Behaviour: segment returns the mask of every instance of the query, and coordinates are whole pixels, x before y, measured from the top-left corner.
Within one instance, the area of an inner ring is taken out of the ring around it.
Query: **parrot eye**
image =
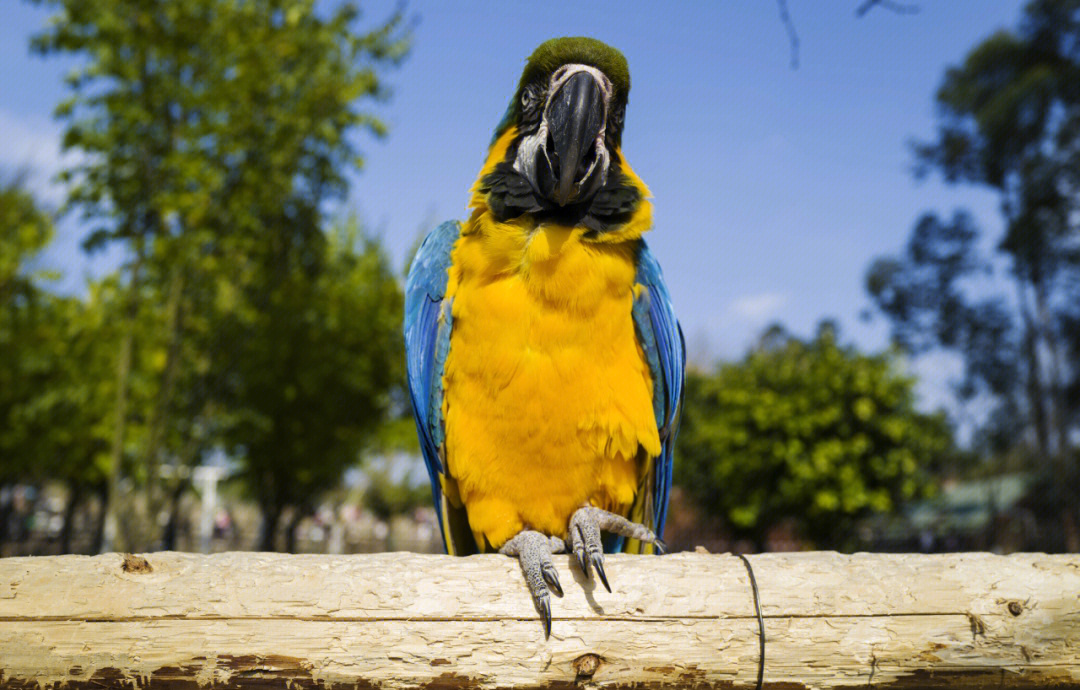
[[[621,105],[614,105],[608,118],[606,133],[609,141],[609,145],[617,146],[621,139],[621,135],[624,123],[625,110],[625,106]]]
[[[624,107],[617,107],[612,110],[609,120],[609,126],[618,131],[622,129],[624,114]]]
[[[521,104],[524,112],[527,113],[534,111],[539,103],[539,97],[537,88],[533,85],[528,85],[523,91],[521,98]]]

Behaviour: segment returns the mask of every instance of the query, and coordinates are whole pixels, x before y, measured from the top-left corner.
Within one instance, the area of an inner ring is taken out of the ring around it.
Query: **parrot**
[[[610,593],[603,553],[661,553],[684,382],[685,344],[659,264],[642,237],[653,225],[651,193],[625,160],[621,145],[631,78],[624,54],[593,37],[562,37],[545,41],[531,54],[468,197],[468,220],[444,222],[428,234],[413,257],[406,280],[404,329],[409,394],[445,547],[449,554],[501,553],[517,559],[548,638],[551,632],[551,594],[564,595],[551,554],[572,553],[589,581],[593,571]]]

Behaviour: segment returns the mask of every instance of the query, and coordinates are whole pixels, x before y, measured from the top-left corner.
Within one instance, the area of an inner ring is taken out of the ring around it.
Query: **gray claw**
[[[602,554],[596,553],[591,556],[592,563],[601,581],[609,593],[612,591],[607,579],[603,566],[603,559]]]
[[[569,543],[582,570],[586,577],[590,577],[590,562],[587,556],[585,544],[585,540],[578,526],[571,524]]]
[[[541,599],[536,600],[536,605],[541,615],[544,627],[545,635],[545,640],[550,637],[552,621],[549,598],[545,592],[545,596]]]
[[[541,571],[544,580],[555,594],[561,597],[564,593],[558,578],[557,572],[553,564],[547,563],[542,566]]]
[[[570,529],[572,547],[586,577],[591,578],[591,571],[594,566],[606,588],[610,590],[603,567],[603,550],[600,529],[591,508],[583,508],[576,511],[571,518]]]
[[[505,555],[517,557],[535,606],[542,618],[545,630],[545,637],[550,636],[551,618],[549,587],[561,597],[563,592],[551,557],[552,553],[564,550],[566,546],[561,539],[550,537],[534,530],[523,530],[502,546],[499,551]]]
[[[586,577],[591,577],[591,570],[594,566],[599,578],[607,590],[611,591],[603,566],[603,548],[601,537],[601,530],[627,537],[654,544],[658,552],[666,551],[666,546],[653,532],[643,525],[632,522],[621,516],[592,506],[586,506],[575,511],[570,520],[568,545],[577,558]]]

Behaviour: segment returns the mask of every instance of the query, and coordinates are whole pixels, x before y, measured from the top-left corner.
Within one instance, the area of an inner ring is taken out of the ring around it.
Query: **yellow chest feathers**
[[[444,378],[444,411],[448,473],[453,477],[479,543],[497,547],[525,526],[561,536],[574,509],[588,503],[624,513],[632,502],[646,458],[659,455],[660,445],[652,405],[652,381],[634,330],[632,307],[635,271],[633,242],[595,243],[582,240],[583,229],[552,226],[528,227],[529,220],[496,225],[480,212],[467,224],[454,250],[447,296],[453,298],[453,329]]]

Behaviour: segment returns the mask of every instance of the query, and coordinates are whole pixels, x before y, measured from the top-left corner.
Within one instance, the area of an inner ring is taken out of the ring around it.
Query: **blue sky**
[[[625,52],[633,79],[624,140],[625,157],[654,192],[656,228],[647,238],[661,262],[694,353],[738,357],[767,323],[778,319],[796,333],[809,334],[822,317],[837,318],[847,336],[866,348],[882,348],[888,331],[880,320],[863,324],[857,316],[868,304],[861,280],[872,257],[900,249],[916,219],[923,211],[968,207],[991,236],[1000,227],[995,200],[988,192],[912,179],[909,140],[930,137],[934,129],[933,94],[945,70],[991,31],[1016,25],[1021,0],[924,0],[917,14],[903,16],[878,8],[857,20],[857,0],[788,0],[801,43],[799,69],[790,69],[788,39],[773,0],[700,2],[450,2],[411,0],[407,10],[418,18],[411,58],[386,76],[394,98],[376,109],[392,126],[387,140],[364,140],[367,168],[357,176],[347,206],[380,232],[399,265],[420,230],[446,218],[463,218],[467,192],[528,55],[542,41],[557,35],[592,35]],[[63,197],[47,180],[60,164],[59,125],[50,118],[53,107],[65,94],[62,78],[72,60],[30,56],[27,38],[47,20],[48,12],[15,0],[5,0],[0,30],[0,168],[30,167],[36,189],[51,202]],[[115,257],[84,257],[77,247],[83,227],[69,219],[46,261],[68,273],[66,286],[76,289],[88,272],[115,263]],[[387,17],[396,2],[382,0],[365,4],[366,21]],[[948,372],[933,362],[923,374],[942,383]]]

